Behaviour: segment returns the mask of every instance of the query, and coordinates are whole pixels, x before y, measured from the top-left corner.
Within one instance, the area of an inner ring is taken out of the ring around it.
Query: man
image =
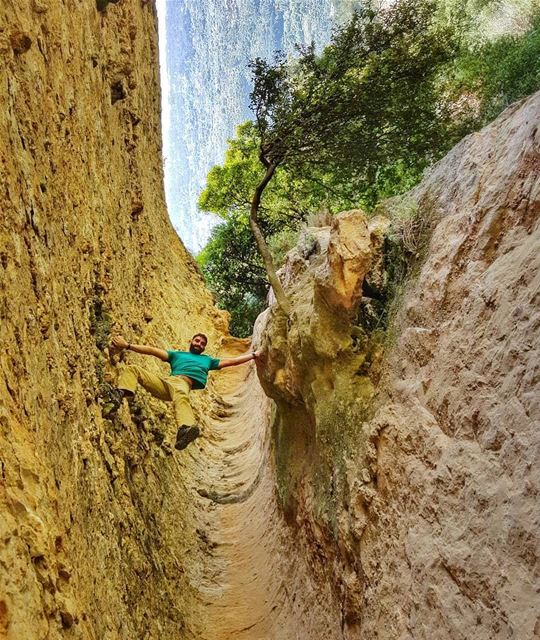
[[[171,375],[167,377],[160,377],[137,365],[128,365],[119,377],[118,388],[123,397],[128,396],[133,397],[137,384],[141,385],[155,397],[167,401],[173,401],[178,430],[174,447],[180,451],[201,435],[187,394],[193,389],[203,389],[206,385],[209,371],[239,365],[257,358],[259,352],[251,352],[234,358],[216,359],[203,354],[207,344],[207,338],[202,332],[194,335],[190,342],[189,351],[168,351],[155,347],[128,343],[122,336],[115,336],[112,341],[113,347],[119,350],[129,350],[140,354],[154,356],[171,365]],[[172,446],[166,439],[164,445],[166,449]]]

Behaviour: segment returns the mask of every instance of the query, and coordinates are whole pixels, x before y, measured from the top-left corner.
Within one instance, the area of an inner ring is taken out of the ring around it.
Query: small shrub
[[[277,267],[281,266],[284,263],[286,255],[296,244],[298,240],[298,232],[291,229],[285,229],[273,235],[268,238],[269,248],[276,266]]]
[[[298,250],[301,256],[306,260],[312,255],[319,251],[320,247],[317,237],[311,233],[306,230],[304,230],[298,242]]]
[[[306,227],[320,227],[331,226],[333,221],[333,215],[328,209],[308,214],[306,221]]]
[[[433,225],[433,217],[430,209],[423,209],[421,212],[415,199],[408,198],[394,199],[394,205],[390,213],[391,220],[391,224],[389,236],[392,241],[396,242],[409,257],[418,258],[426,244],[428,238]]]

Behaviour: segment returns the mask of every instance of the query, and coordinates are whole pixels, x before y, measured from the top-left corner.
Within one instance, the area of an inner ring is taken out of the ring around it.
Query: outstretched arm
[[[146,345],[140,345],[128,343],[122,336],[115,336],[112,341],[112,345],[117,349],[122,350],[128,350],[145,355],[150,355],[158,358],[163,361],[168,362],[168,356],[167,351],[154,347]]]
[[[218,365],[218,369],[239,365],[256,359],[261,353],[257,351],[255,352],[251,352],[234,358],[222,359]]]

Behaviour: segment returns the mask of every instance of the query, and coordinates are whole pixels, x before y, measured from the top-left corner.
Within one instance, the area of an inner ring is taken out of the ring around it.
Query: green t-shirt
[[[193,389],[203,389],[206,385],[209,371],[217,369],[220,361],[207,355],[181,351],[167,351],[168,357],[168,361],[171,367],[171,375],[181,375],[189,377],[193,382]]]

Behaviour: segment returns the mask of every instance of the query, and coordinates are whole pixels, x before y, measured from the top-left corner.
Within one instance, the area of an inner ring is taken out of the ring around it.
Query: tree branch
[[[289,316],[291,312],[291,306],[289,301],[277,276],[273,260],[267,244],[258,223],[258,213],[263,192],[266,187],[274,175],[277,165],[267,161],[261,148],[261,158],[265,158],[266,163],[261,159],[266,168],[265,175],[255,190],[251,204],[250,217],[250,226],[258,247],[260,253],[264,263],[269,282],[273,289],[278,304],[284,313]]]

